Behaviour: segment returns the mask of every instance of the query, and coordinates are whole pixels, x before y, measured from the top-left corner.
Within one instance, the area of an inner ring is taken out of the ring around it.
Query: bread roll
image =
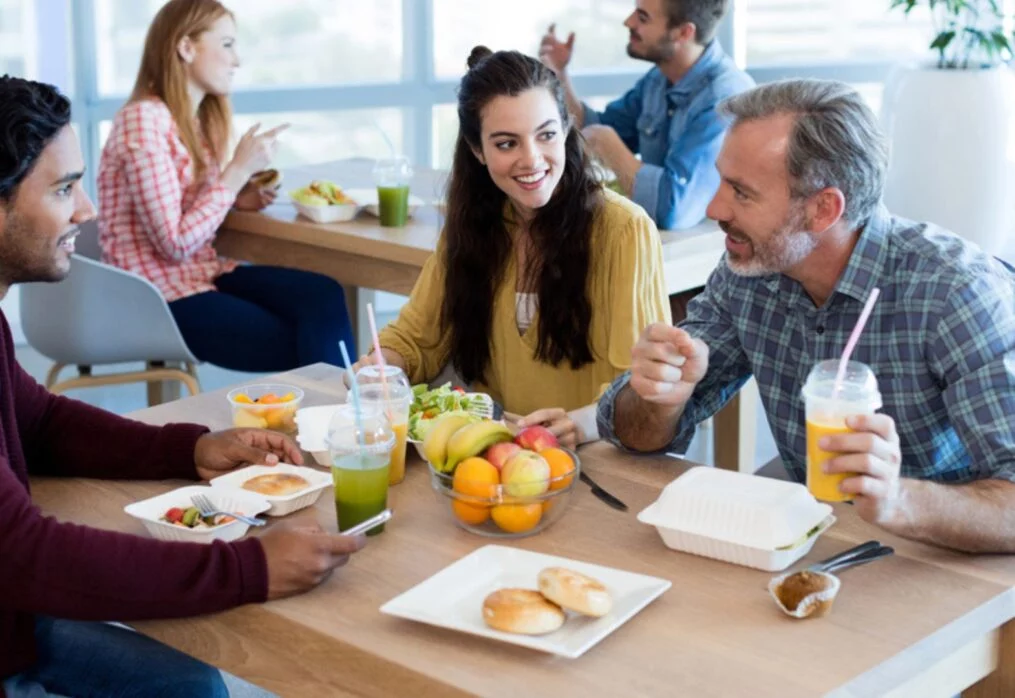
[[[255,172],[250,179],[254,185],[262,189],[276,189],[281,185],[282,179],[281,172],[275,169],[268,169]]]
[[[606,615],[612,609],[612,597],[604,585],[593,578],[565,568],[553,567],[542,570],[539,574],[538,579],[539,590],[545,598],[566,609],[588,616],[599,617]]]
[[[270,496],[285,496],[307,488],[310,484],[306,479],[300,476],[288,473],[271,473],[254,477],[244,482],[241,488]]]
[[[559,607],[548,601],[538,591],[516,588],[507,588],[494,591],[485,598],[482,611],[484,620],[489,627],[506,632],[531,635],[538,635],[552,632],[560,628],[565,620],[565,614]]]

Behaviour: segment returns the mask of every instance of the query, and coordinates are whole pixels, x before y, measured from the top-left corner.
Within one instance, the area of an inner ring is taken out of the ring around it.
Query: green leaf
[[[934,40],[929,47],[943,53],[944,50],[951,42],[955,38],[956,32],[951,30],[942,32],[936,36]]]

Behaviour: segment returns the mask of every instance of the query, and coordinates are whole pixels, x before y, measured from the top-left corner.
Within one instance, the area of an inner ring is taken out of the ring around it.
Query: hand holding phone
[[[377,515],[358,524],[347,530],[339,531],[340,535],[347,535],[351,536],[365,533],[389,521],[392,517],[392,511],[389,509],[385,509]]]

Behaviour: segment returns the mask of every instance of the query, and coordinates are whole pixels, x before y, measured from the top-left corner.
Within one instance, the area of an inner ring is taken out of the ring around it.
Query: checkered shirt
[[[130,102],[116,115],[111,132],[102,154],[98,178],[99,206],[99,238],[105,262],[148,278],[171,301],[214,289],[213,279],[235,268],[236,262],[218,257],[212,245],[217,231],[236,197],[221,181],[218,163],[207,153],[207,179],[195,187],[192,160],[180,137],[168,107],[157,99]]]
[[[989,477],[1015,481],[1015,273],[975,246],[935,226],[892,217],[882,208],[869,220],[830,298],[818,309],[798,283],[781,274],[752,278],[734,275],[723,260],[713,272],[703,293],[690,303],[683,327],[710,347],[709,369],[686,407],[669,450],[685,451],[698,423],[717,412],[753,374],[783,461],[794,479],[804,482],[806,455],[805,417],[801,389],[809,370],[820,361],[839,357],[873,287],[882,291],[852,358],[872,366],[885,404],[881,411],[894,419],[901,439],[902,476],[956,484]],[[618,378],[600,400],[597,416],[600,434],[618,444],[614,427],[614,399],[630,379],[629,373]]]

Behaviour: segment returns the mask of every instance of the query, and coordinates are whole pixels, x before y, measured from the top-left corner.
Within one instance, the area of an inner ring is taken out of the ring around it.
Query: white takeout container
[[[353,219],[361,209],[358,203],[315,205],[306,204],[293,200],[293,204],[298,213],[318,223],[346,222]]]
[[[831,506],[817,501],[802,484],[778,480],[704,466],[695,466],[665,487],[656,501],[637,515],[639,521],[656,527],[665,545],[673,549],[767,571],[783,570],[809,552],[818,536],[835,522]],[[819,527],[815,533],[802,540],[814,527]]]
[[[263,498],[271,505],[266,514],[270,516],[283,516],[313,505],[325,489],[332,485],[333,481],[330,473],[321,472],[312,468],[280,463],[274,466],[262,465],[252,465],[220,476],[210,481],[211,487],[249,492]],[[306,488],[287,495],[276,496],[242,489],[243,482],[260,475],[280,472],[301,476],[309,482]]]
[[[251,526],[237,519],[231,522],[208,528],[189,528],[161,521],[160,517],[173,507],[187,508],[193,506],[191,496],[198,494],[204,494],[216,508],[226,512],[239,513],[248,516],[255,516],[268,510],[271,505],[258,493],[196,485],[178,488],[154,497],[127,505],[123,510],[129,515],[140,520],[151,536],[159,540],[205,543],[210,543],[214,540],[234,541],[244,536]]]
[[[330,452],[327,437],[330,423],[335,411],[343,405],[340,404],[332,404],[298,409],[295,416],[298,429],[297,436],[297,441],[301,449],[311,453],[317,463],[324,466],[331,466]]]

